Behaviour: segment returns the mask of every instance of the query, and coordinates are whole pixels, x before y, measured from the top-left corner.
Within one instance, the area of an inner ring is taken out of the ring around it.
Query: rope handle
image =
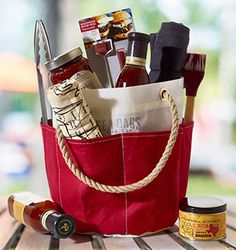
[[[81,181],[85,184],[95,189],[103,192],[114,193],[124,193],[140,189],[146,186],[154,180],[159,174],[165,165],[172,151],[176,141],[178,133],[179,125],[178,110],[175,102],[171,94],[165,89],[160,90],[161,99],[167,102],[171,112],[172,118],[172,126],[170,135],[167,144],[163,153],[159,161],[155,167],[149,175],[138,181],[134,183],[127,185],[114,186],[102,184],[91,179],[78,169],[71,159],[65,144],[64,137],[59,126],[56,130],[56,135],[58,140],[58,144],[63,157],[67,165],[74,175]]]

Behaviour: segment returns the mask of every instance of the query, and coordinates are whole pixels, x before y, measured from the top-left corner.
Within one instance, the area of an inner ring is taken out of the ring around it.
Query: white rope
[[[162,99],[166,101],[169,105],[172,117],[172,126],[170,135],[167,144],[163,153],[159,161],[155,167],[150,174],[141,180],[137,182],[127,185],[116,186],[106,185],[102,184],[91,179],[78,169],[72,161],[66,148],[63,135],[59,127],[56,129],[56,133],[58,140],[58,144],[61,151],[63,157],[67,165],[75,176],[81,181],[87,185],[95,189],[103,192],[116,193],[123,193],[133,191],[141,188],[146,186],[154,180],[159,174],[165,165],[171,153],[176,141],[178,133],[179,125],[178,112],[177,107],[173,98],[167,90],[163,90],[161,93]]]

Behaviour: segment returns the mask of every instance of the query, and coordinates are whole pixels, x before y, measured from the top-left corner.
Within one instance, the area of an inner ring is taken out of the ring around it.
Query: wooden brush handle
[[[187,96],[186,101],[185,111],[184,120],[184,124],[188,123],[189,122],[193,121],[194,112],[195,96]]]

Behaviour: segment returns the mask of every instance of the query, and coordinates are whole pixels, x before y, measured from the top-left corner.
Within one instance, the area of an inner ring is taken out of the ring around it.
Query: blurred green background
[[[181,22],[190,28],[190,37],[189,52],[207,53],[207,66],[204,80],[198,92],[195,119],[191,166],[191,173],[189,181],[188,194],[236,195],[236,84],[236,61],[234,57],[236,50],[236,39],[235,35],[236,25],[234,14],[236,10],[236,3],[232,1],[179,0],[175,1],[155,0],[66,0],[0,0],[0,26],[1,30],[0,43],[0,92],[1,99],[0,114],[0,180],[2,184],[0,190],[0,195],[7,195],[13,192],[27,189],[44,194],[48,194],[44,165],[41,136],[39,125],[40,117],[39,100],[37,92],[37,84],[33,58],[33,40],[34,24],[37,19],[42,19],[46,25],[52,47],[52,55],[56,56],[74,47],[83,46],[77,20],[129,7],[132,11],[135,25],[137,31],[148,33],[158,32],[162,22],[170,21]]]

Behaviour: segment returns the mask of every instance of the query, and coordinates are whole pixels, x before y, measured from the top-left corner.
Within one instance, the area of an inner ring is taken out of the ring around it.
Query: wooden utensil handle
[[[189,122],[193,121],[194,112],[195,96],[187,96],[186,100],[185,111],[184,120],[184,124],[188,123]]]

